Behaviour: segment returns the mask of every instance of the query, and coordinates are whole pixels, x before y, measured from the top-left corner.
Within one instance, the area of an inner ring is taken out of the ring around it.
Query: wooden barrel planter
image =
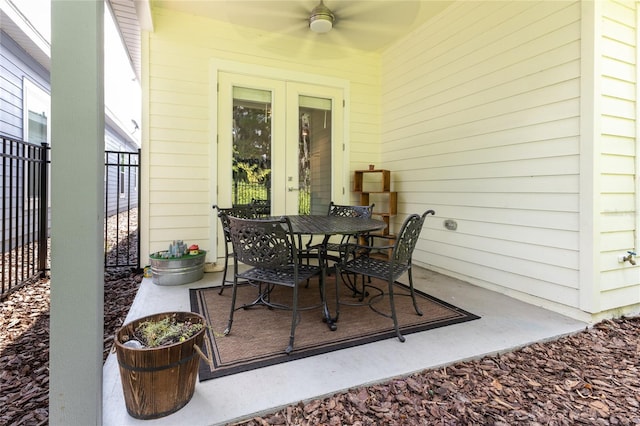
[[[177,258],[164,258],[158,253],[150,254],[150,261],[152,277],[152,283],[159,285],[180,285],[197,281],[203,278],[204,272],[204,266],[206,255],[206,251],[200,250],[198,254],[192,255],[188,254]]]
[[[123,326],[116,334],[115,343],[127,412],[133,417],[139,419],[154,419],[174,413],[189,402],[194,393],[200,357],[206,326],[205,318],[194,312],[167,312],[152,315],[135,320]],[[140,323],[147,321],[158,321],[174,315],[177,321],[188,321],[205,325],[198,333],[183,341],[170,345],[151,348],[134,348],[123,345],[129,340]]]

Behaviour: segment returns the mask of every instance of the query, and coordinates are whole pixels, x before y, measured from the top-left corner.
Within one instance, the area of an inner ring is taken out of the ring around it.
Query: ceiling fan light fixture
[[[334,14],[324,5],[322,0],[321,0],[319,5],[318,5],[312,10],[311,15],[309,19],[309,27],[313,32],[320,33],[324,33],[328,32],[332,29],[335,18]]]

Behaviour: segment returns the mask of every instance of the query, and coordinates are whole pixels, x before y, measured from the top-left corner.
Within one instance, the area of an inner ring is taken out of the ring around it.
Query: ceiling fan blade
[[[359,49],[369,51],[378,50],[389,44],[406,32],[406,28],[412,25],[418,15],[421,6],[420,1],[414,0],[410,1],[404,0],[387,1],[367,0],[346,1],[342,0],[326,0],[326,5],[332,10],[336,17],[334,28],[330,37],[333,43],[350,46]]]
[[[408,26],[417,18],[420,7],[420,1],[412,0],[379,1],[373,0],[357,0],[353,1],[335,0],[327,0],[326,4],[333,12],[336,17],[336,27],[342,22],[369,24],[378,28],[385,25],[392,26],[403,25]]]

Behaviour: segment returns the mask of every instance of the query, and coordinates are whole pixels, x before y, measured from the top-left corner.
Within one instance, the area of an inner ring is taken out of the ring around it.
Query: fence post
[[[47,267],[46,266],[48,255],[48,181],[49,159],[48,153],[50,149],[48,143],[41,143],[40,161],[40,181],[39,214],[38,258],[38,268],[41,278],[45,277]]]

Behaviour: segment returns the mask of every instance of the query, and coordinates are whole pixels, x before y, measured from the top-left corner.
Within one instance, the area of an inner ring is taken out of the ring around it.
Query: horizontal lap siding
[[[636,3],[631,1],[609,1],[603,3],[602,36],[602,89],[601,98],[602,132],[600,136],[602,151],[600,156],[601,170],[601,221],[600,274],[601,310],[612,309],[640,303],[640,266],[633,267],[628,263],[622,265],[617,262],[617,256],[629,250],[637,249],[637,201],[636,152],[638,144],[636,130],[637,107],[636,102],[637,66]]]
[[[241,28],[204,18],[156,9],[154,13],[154,32],[148,34],[149,128],[149,252],[164,249],[171,240],[179,238],[208,247],[210,217],[213,213],[211,208],[210,179],[216,161],[211,130],[211,107],[210,66],[211,58],[248,63],[247,72],[251,73],[251,64],[348,80],[350,84],[349,156],[351,171],[379,161],[380,121],[380,56],[297,41],[282,34],[269,34],[247,28]],[[314,60],[299,59],[296,53],[304,49],[315,49]],[[277,45],[261,43],[266,37],[279,37]]]
[[[151,252],[165,249],[172,240],[180,239],[208,248],[209,220],[211,212],[210,200],[209,167],[210,138],[208,117],[209,113],[209,58],[204,55],[199,57],[192,51],[183,48],[177,43],[168,40],[158,31],[151,35],[149,119],[150,132],[149,157],[149,195],[150,215],[149,222],[151,245]]]
[[[23,79],[26,78],[38,85],[44,90],[49,91],[48,72],[32,58],[12,39],[0,30],[0,134],[20,140],[25,140],[22,130],[23,124]]]
[[[395,220],[395,229],[407,214],[433,208],[437,216],[427,220],[414,260],[485,286],[526,297],[533,296],[574,308],[579,306],[579,260],[580,4],[575,2],[544,2],[458,2],[383,55],[383,80],[382,166],[393,171],[394,189],[398,191],[398,216]],[[445,219],[455,219],[458,223],[457,231],[449,231],[442,226]]]

